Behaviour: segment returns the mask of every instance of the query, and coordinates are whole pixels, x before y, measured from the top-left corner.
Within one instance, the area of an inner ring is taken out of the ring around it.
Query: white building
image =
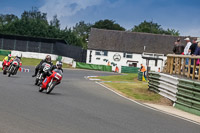
[[[144,33],[139,33],[119,31],[107,30],[98,29],[92,28],[90,34],[88,46],[86,63],[91,64],[108,65],[109,63],[112,67],[112,69],[114,72],[117,65],[121,71],[121,66],[129,66],[140,67],[140,63],[146,66],[146,69],[147,65],[151,68],[150,69],[157,72],[159,67],[162,70],[164,63],[166,59],[166,55],[173,52],[172,51],[174,42],[177,38],[178,37],[165,35],[160,35]]]

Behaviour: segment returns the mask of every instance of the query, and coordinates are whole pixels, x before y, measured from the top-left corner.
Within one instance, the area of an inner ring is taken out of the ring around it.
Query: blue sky
[[[31,10],[32,7],[37,7],[39,10],[48,14],[48,20],[51,20],[54,15],[57,14],[58,18],[61,22],[61,27],[63,28],[67,26],[70,27],[74,26],[76,23],[82,20],[88,23],[93,23],[101,19],[109,19],[114,20],[122,26],[128,30],[139,24],[145,20],[154,22],[160,24],[162,28],[166,29],[168,28],[178,30],[184,36],[195,36],[200,37],[200,16],[199,18],[200,10],[200,0],[0,0],[0,4],[1,6],[0,10],[0,14],[14,14],[18,16],[25,10]]]

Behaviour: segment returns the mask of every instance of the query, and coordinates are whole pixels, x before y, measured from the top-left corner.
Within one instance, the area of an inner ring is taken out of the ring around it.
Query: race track
[[[66,69],[64,71],[64,76],[61,84],[57,86],[52,92],[52,94],[38,93],[38,87],[34,85],[35,78],[30,77],[34,72],[26,73],[18,72],[17,76],[8,77],[3,75],[1,71],[0,75],[0,133],[200,133],[200,125],[195,124],[154,110],[149,109],[121,97],[97,84],[93,81],[86,80],[83,76],[102,75],[110,75],[114,73],[110,73],[80,70]]]

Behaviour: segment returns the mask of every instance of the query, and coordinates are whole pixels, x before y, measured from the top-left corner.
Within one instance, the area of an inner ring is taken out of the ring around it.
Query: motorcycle
[[[63,75],[62,71],[58,69],[54,69],[50,75],[51,76],[47,76],[42,83],[42,84],[39,88],[39,92],[43,92],[41,91],[46,90],[46,94],[52,93],[51,92],[54,88],[55,86],[61,82]]]
[[[8,77],[10,77],[12,75],[16,75],[17,72],[20,66],[22,65],[19,59],[17,59],[13,60],[13,61],[9,67],[8,70]]]
[[[47,63],[43,63],[36,77],[35,84],[36,85],[40,86],[39,85],[41,84],[45,77],[48,71],[51,67],[51,65]]]
[[[6,75],[8,71],[8,69],[10,65],[11,61],[7,60],[8,61],[4,60],[3,64],[3,68],[2,68],[4,76],[5,75]]]

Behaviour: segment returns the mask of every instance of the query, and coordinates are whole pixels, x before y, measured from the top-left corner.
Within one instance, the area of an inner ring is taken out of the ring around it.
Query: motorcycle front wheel
[[[54,81],[52,83],[48,85],[46,93],[47,94],[51,93],[52,89],[53,90],[57,83],[58,82]]]
[[[44,90],[40,85],[39,90],[39,92],[42,92]]]

